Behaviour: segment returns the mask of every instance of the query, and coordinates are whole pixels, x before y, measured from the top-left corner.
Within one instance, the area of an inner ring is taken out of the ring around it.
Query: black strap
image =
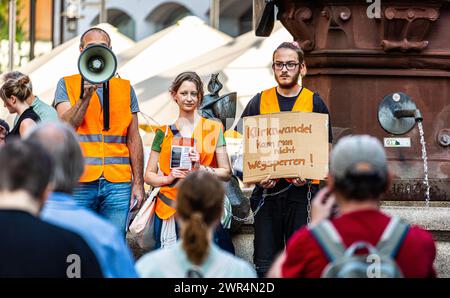
[[[175,124],[171,124],[170,127],[171,130],[174,137],[181,137],[181,135],[179,131],[176,127]]]
[[[109,109],[110,105],[109,98],[109,81],[103,83],[103,123],[104,129],[105,131],[109,131],[110,127],[109,125],[110,123],[110,116]]]
[[[273,0],[268,0],[264,1],[266,2],[262,15],[256,29],[255,28],[256,36],[259,36],[266,37],[270,35],[274,27],[275,19],[275,1]]]
[[[175,201],[169,198],[160,192],[158,194],[159,199],[165,204],[173,208],[175,208]]]
[[[80,99],[83,99],[84,95],[84,79],[81,75],[81,87],[80,91],[81,89],[80,95]]]

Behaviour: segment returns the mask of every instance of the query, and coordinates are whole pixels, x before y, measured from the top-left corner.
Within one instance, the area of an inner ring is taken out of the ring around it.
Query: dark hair
[[[1,119],[0,120],[0,126],[4,127],[7,132],[8,134],[10,129],[10,128],[7,122]]]
[[[185,178],[178,190],[177,201],[177,209],[178,215],[186,224],[182,231],[183,247],[187,254],[188,259],[194,264],[199,265],[203,262],[208,252],[209,246],[207,235],[207,228],[219,220],[223,211],[224,189],[221,182],[217,178],[206,172],[202,171],[194,171]]]
[[[0,95],[3,100],[5,100],[13,96],[17,97],[21,102],[25,102],[27,98],[29,98],[32,94],[31,83],[30,79],[26,74],[20,77],[15,79],[9,79],[5,81],[0,90]]]
[[[339,179],[335,178],[335,185],[336,191],[340,192],[344,197],[351,200],[362,201],[367,199],[378,200],[383,193],[387,190],[388,184],[388,174],[384,175],[376,173],[353,173],[349,172],[344,178]]]
[[[275,53],[280,49],[289,49],[294,51],[297,53],[299,62],[300,64],[304,62],[304,53],[302,49],[299,46],[297,42],[283,42],[277,47],[273,53],[273,61],[274,59]]]
[[[41,197],[52,178],[53,172],[53,164],[50,156],[39,144],[26,140],[15,140],[5,144],[0,151],[0,191],[11,191],[24,190],[31,196],[36,199]]]
[[[171,94],[175,94],[178,90],[184,81],[188,81],[193,82],[196,86],[199,98],[199,104],[201,104],[203,99],[204,94],[203,87],[203,83],[201,79],[198,75],[197,73],[191,71],[187,71],[179,74],[173,81],[169,90]]]
[[[9,79],[17,79],[21,77],[26,76],[26,75],[21,72],[17,71],[9,71],[11,72],[4,73],[2,78],[4,82],[8,80]],[[31,91],[32,93],[33,86],[32,88],[32,83],[30,80],[29,85]]]
[[[111,40],[110,36],[106,31],[102,29],[97,27],[94,27],[89,29],[82,34],[80,38],[80,43],[79,47],[82,48],[84,48],[84,39],[87,34],[91,32],[97,32],[102,34],[107,37],[108,41],[108,47],[112,46],[111,45]]]

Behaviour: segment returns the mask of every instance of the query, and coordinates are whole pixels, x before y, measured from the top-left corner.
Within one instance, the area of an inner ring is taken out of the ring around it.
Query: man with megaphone
[[[78,204],[90,208],[109,220],[124,233],[126,229],[126,221],[129,210],[134,206],[139,207],[144,197],[143,178],[143,150],[142,141],[139,134],[137,113],[139,109],[135,93],[128,80],[115,77],[117,66],[117,60],[111,49],[111,39],[107,32],[99,28],[91,28],[80,37],[80,56],[78,62],[79,74],[65,77],[60,80],[57,87],[54,104],[60,118],[71,125],[76,129],[85,160],[85,169],[78,186],[74,191],[74,197]]]

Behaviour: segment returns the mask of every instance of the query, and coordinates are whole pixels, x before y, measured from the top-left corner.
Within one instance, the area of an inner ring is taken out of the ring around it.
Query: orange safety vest
[[[277,94],[276,87],[274,87],[261,92],[260,109],[260,114],[265,114],[276,113],[280,112]],[[304,87],[303,87],[291,111],[302,112],[313,112],[313,97],[314,93],[310,90]],[[319,184],[320,180],[313,180],[311,184]],[[290,183],[292,182],[292,179],[287,178],[286,180]]]
[[[132,119],[132,115],[130,105],[131,98],[130,97],[131,86],[129,81],[117,78],[113,78],[109,81],[110,115],[110,127],[109,131],[103,131],[103,116],[102,107],[97,93],[93,94],[82,123],[77,129],[78,138],[83,154],[85,162],[85,167],[84,172],[79,181],[82,182],[89,182],[94,181],[100,178],[102,174],[110,182],[131,182],[131,170],[129,152],[127,145],[127,131]],[[81,91],[81,76],[78,74],[70,76],[64,77],[67,93],[72,107],[79,98]]]
[[[215,153],[220,134],[220,130],[222,129],[222,124],[216,121],[208,119],[202,117],[194,130],[192,138],[195,140],[195,145],[196,149],[200,155],[200,164],[206,166],[217,167],[216,157]],[[169,218],[176,212],[175,205],[177,192],[177,188],[174,186],[176,182],[171,185],[162,186],[157,196],[155,211],[159,218],[164,220]],[[161,171],[166,177],[171,173],[170,164],[172,141],[174,137],[181,137],[176,127],[173,124],[168,127],[165,126],[160,128],[163,131],[167,131],[162,144],[159,159],[159,167]]]

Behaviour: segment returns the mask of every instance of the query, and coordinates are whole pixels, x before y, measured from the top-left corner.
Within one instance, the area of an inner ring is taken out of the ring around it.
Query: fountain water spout
[[[387,95],[379,105],[378,114],[378,119],[383,129],[389,133],[397,135],[405,134],[411,130],[417,122],[420,138],[420,142],[422,149],[422,154],[424,174],[425,196],[426,206],[429,206],[430,198],[430,186],[428,174],[428,162],[423,125],[423,118],[420,111],[410,97],[404,93],[399,92]]]
[[[416,122],[422,122],[423,120],[422,114],[421,113],[419,109],[396,109],[398,110],[394,110],[394,116],[399,119],[402,118],[414,118]]]
[[[407,133],[414,127],[416,123],[424,121],[420,111],[416,106],[413,100],[406,94],[401,92],[386,95],[378,107],[378,119],[383,129],[389,133],[396,135],[402,135]]]

